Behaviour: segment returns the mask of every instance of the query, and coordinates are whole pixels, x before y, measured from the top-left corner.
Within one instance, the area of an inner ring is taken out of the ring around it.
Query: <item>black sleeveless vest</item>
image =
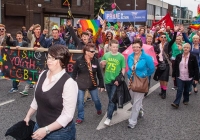
[[[51,89],[45,92],[42,91],[42,87],[43,83],[46,78],[47,71],[45,71],[40,78],[35,93],[35,97],[38,107],[36,116],[36,120],[40,128],[48,125],[56,121],[56,119],[60,116],[63,109],[63,100],[62,95],[65,82],[71,77],[66,73],[63,74],[63,75]]]

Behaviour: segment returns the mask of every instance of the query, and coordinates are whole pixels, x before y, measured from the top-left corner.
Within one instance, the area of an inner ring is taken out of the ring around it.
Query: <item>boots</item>
[[[163,90],[163,92],[161,96],[162,99],[166,99],[166,90]]]
[[[162,97],[163,93],[163,89],[161,87],[161,93],[158,94]]]

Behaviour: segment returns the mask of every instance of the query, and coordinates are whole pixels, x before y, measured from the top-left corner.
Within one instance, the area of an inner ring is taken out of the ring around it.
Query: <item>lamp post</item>
[[[182,15],[181,8],[181,0],[180,1],[180,13],[179,20],[179,24],[181,24],[181,13]]]
[[[162,5],[161,14],[161,18],[162,20],[163,12],[163,0],[162,1]]]
[[[136,10],[136,0],[134,0],[135,2],[134,6],[134,10]],[[134,28],[135,26],[135,20],[134,22]]]

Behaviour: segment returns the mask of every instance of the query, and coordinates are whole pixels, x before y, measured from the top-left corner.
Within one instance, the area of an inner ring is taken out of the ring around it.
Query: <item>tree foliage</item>
[[[102,8],[104,9],[105,12],[106,10],[111,10],[110,6],[111,7],[111,0],[94,0],[94,14],[95,14],[95,17],[98,14],[101,5],[103,5],[103,7]],[[104,5],[103,5],[104,4]]]

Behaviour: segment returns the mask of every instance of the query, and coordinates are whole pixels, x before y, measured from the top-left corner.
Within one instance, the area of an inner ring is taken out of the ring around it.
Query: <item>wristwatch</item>
[[[47,126],[45,126],[46,132],[47,135],[48,133],[49,135],[50,131]]]

